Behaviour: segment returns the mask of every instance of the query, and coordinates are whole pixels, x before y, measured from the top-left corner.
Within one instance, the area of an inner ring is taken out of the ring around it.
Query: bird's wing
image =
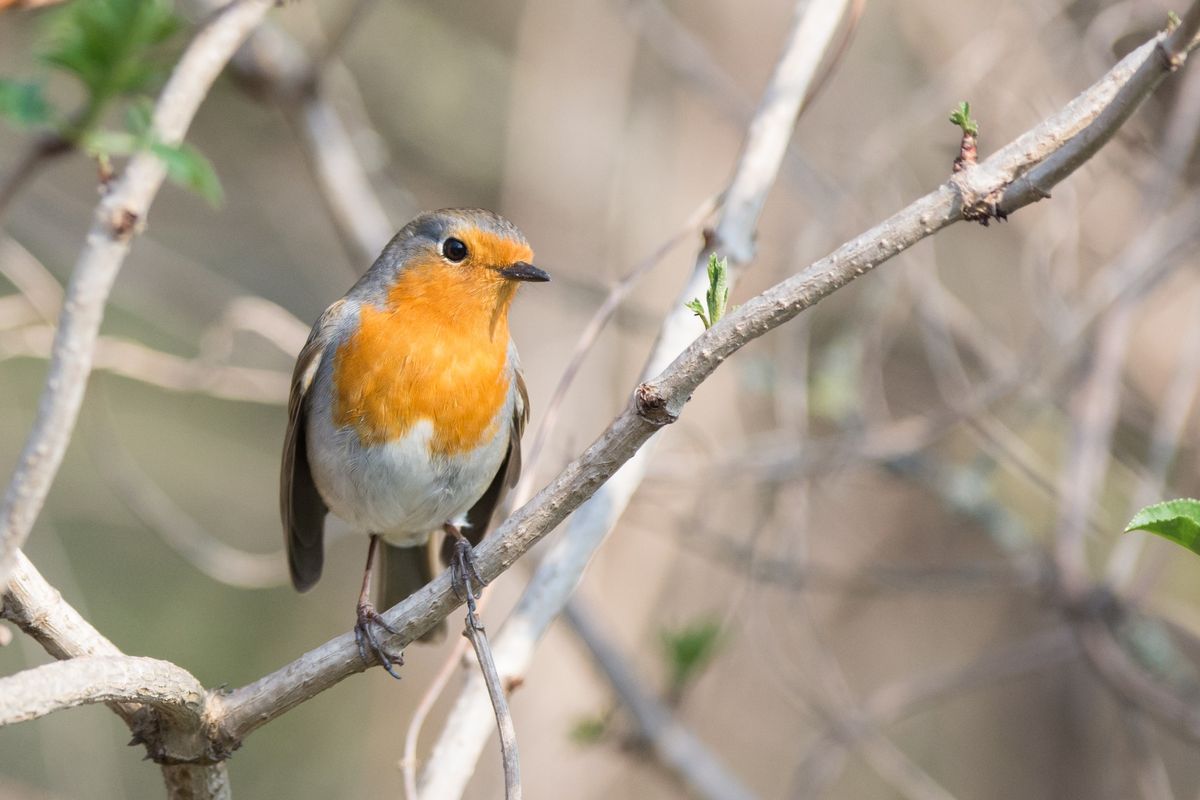
[[[342,299],[329,306],[316,323],[299,355],[292,379],[288,410],[288,419],[282,459],[280,497],[280,505],[292,583],[298,591],[305,591],[312,587],[320,577],[323,564],[323,537],[324,521],[328,510],[314,483],[308,462],[306,436],[307,395],[330,337],[346,309],[346,301]]]

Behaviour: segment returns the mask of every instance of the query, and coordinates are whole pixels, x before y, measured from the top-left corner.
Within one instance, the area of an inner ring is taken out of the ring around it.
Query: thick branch
[[[63,709],[104,702],[122,702],[144,704],[155,708],[169,717],[199,717],[206,690],[191,674],[172,663],[152,658],[104,655],[88,656],[53,662],[0,679],[0,726],[32,720]]]
[[[113,190],[98,204],[92,225],[66,291],[47,376],[36,419],[0,507],[0,589],[6,586],[18,553],[39,514],[72,435],[92,364],[93,351],[109,293],[134,237],[167,173],[163,161],[148,151],[134,155]],[[160,140],[169,146],[181,142],[194,115],[223,67],[243,40],[273,5],[272,0],[239,0],[226,6],[194,39],[177,64],[158,101],[153,116],[153,126]]]
[[[968,170],[794,276],[749,301],[697,339],[657,377],[639,386],[627,408],[581,456],[571,463],[529,503],[515,512],[476,549],[476,563],[485,581],[496,578],[586,500],[662,426],[676,420],[690,395],[723,361],[747,343],[782,324],[840,288],[945,226],[963,219],[959,188],[966,183],[977,196],[1002,195],[1014,177],[1025,173],[1048,154],[1041,149],[1018,147],[1013,143],[974,169]],[[364,669],[350,633],[335,638],[261,680],[214,699],[209,713],[221,736],[235,741],[341,680]],[[1145,99],[1172,65],[1158,54],[1157,39],[1130,54],[1068,106],[1075,115],[1059,112],[1017,141],[1055,140],[1063,150],[1086,145],[1069,136],[1094,124],[1116,125],[1120,120],[1101,116],[1106,101],[1118,95]],[[402,633],[392,642],[401,646],[414,640],[460,605],[445,573],[384,615]]]

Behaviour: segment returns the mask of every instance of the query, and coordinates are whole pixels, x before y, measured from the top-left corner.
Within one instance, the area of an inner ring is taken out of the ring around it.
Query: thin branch
[[[515,728],[506,697],[506,689],[502,684],[484,628],[472,609],[465,617],[464,635],[470,642],[475,652],[495,716],[502,756],[506,800],[519,800],[522,796],[519,756]]]
[[[497,577],[583,503],[659,429],[677,419],[690,395],[731,355],[752,340],[781,325],[845,285],[940,229],[964,218],[958,186],[965,181],[974,195],[1004,197],[1012,176],[1023,174],[1047,154],[1043,149],[1008,146],[972,170],[968,170],[814,264],[747,302],[693,341],[661,374],[639,386],[628,406],[591,446],[529,503],[515,512],[475,549],[479,573],[487,582]],[[321,691],[364,669],[351,633],[342,634],[254,683],[209,699],[208,715],[214,736],[232,744]],[[1071,104],[1016,141],[1027,143],[1051,139],[1063,150],[1083,145],[1067,134],[1085,129],[1089,123],[1113,125],[1122,120],[1103,114],[1104,99],[1129,101],[1134,86],[1139,99],[1148,96],[1171,66],[1157,54],[1158,39],[1132,52]],[[445,572],[383,616],[400,631],[391,644],[406,645],[460,606]],[[1021,195],[1008,210],[1039,198]],[[497,662],[502,664],[505,655],[499,640],[496,647]]]
[[[132,241],[165,177],[167,165],[153,153],[143,151],[131,157],[121,178],[97,207],[92,226],[68,284],[37,416],[0,507],[0,589],[7,585],[19,551],[36,521],[70,440],[91,369],[94,348],[108,296]],[[180,144],[191,121],[225,63],[273,5],[272,0],[238,0],[229,4],[195,37],[179,61],[160,96],[153,115],[153,126],[163,144]]]
[[[87,656],[49,663],[0,679],[0,726],[36,719],[54,712],[87,704],[114,702],[135,703],[150,706],[169,716],[199,716],[206,691],[194,676],[170,662],[144,657],[102,655]]]
[[[201,394],[224,400],[275,405],[285,404],[291,378],[285,371],[214,363],[198,358],[189,358],[155,349],[133,340],[112,336],[99,336],[94,341],[92,370],[113,374],[170,391]],[[51,326],[34,325],[0,332],[0,362],[13,358],[53,358],[55,333]]]
[[[659,762],[688,787],[695,796],[712,800],[750,800],[756,796],[724,767],[716,755],[672,716],[670,710],[644,688],[629,664],[590,613],[576,598],[568,602],[564,611],[573,628],[636,721],[639,733],[653,750]]]

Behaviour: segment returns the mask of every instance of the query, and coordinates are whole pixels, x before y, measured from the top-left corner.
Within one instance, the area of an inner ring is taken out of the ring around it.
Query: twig
[[[28,536],[43,505],[71,437],[92,365],[93,351],[109,293],[134,237],[165,177],[166,165],[150,151],[135,154],[111,192],[97,206],[93,223],[67,288],[47,377],[34,423],[0,507],[0,589],[6,586],[19,550]],[[229,4],[196,36],[179,61],[160,96],[153,115],[153,126],[163,144],[180,144],[195,113],[230,56],[273,5],[272,0],[238,0]]]
[[[708,255],[714,252],[729,256],[731,286],[736,280],[739,266],[753,257],[753,236],[766,196],[774,183],[804,99],[849,0],[821,0],[805,5],[795,21],[757,113],[751,123],[715,227],[695,263],[691,275],[664,320],[643,372],[644,379],[662,371],[696,334],[695,320],[684,304],[706,291]],[[501,651],[513,659],[499,659],[505,677],[523,674],[542,635],[570,596],[592,554],[605,539],[643,479],[651,450],[644,448],[632,456],[613,480],[607,481],[573,519],[566,534],[543,561],[498,638],[506,643]],[[423,773],[420,785],[436,796],[459,796],[486,740],[477,721],[487,713],[480,687],[469,680],[445,725],[440,742],[464,742],[467,730],[473,731],[470,747],[437,746]]]
[[[98,336],[93,342],[92,371],[106,372],[170,391],[201,394],[228,401],[281,405],[286,402],[291,377],[285,371],[212,363],[200,358],[187,358],[152,348],[135,341],[113,336]],[[54,330],[51,326],[34,325],[0,332],[0,362],[13,358],[53,358]]]
[[[898,722],[952,696],[1021,677],[1030,672],[1051,667],[1079,656],[1073,637],[1065,627],[1037,634],[1029,639],[977,658],[964,666],[938,670],[886,686],[872,694],[863,705],[864,714],[877,727]],[[796,770],[793,785],[805,789],[805,796],[820,795],[836,778],[845,759],[846,749],[854,746],[872,728],[860,725],[833,727],[809,747]]]
[[[644,688],[629,664],[582,603],[576,598],[567,603],[564,613],[621,700],[634,717],[640,734],[652,748],[659,762],[688,787],[696,796],[713,800],[749,800],[756,796],[721,764],[718,758],[693,734],[673,717],[670,711]]]
[[[479,621],[472,608],[465,617],[464,635],[470,642],[475,652],[494,712],[501,749],[504,775],[506,800],[520,800],[522,793],[519,757],[515,728],[506,697],[506,691],[500,679],[484,627]]]

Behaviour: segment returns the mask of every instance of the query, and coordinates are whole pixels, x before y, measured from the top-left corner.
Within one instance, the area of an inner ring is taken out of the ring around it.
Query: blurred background
[[[1140,504],[1200,492],[1193,402],[1200,377],[1200,292],[1195,144],[1200,116],[1200,69],[1173,76],[1099,154],[1044,201],[988,228],[963,223],[932,238],[741,352],[698,391],[682,419],[662,435],[646,482],[586,575],[579,597],[651,689],[752,790],[766,798],[1192,798],[1200,793],[1195,743],[1122,703],[1080,651],[1054,589],[1053,540],[1063,526],[1082,525],[1091,573],[1129,601],[1112,634],[1142,670],[1194,701],[1200,689],[1188,644],[1200,635],[1200,562],[1179,548],[1120,530]],[[178,186],[164,187],[118,279],[78,430],[26,553],[63,596],[127,653],[173,660],[209,686],[243,685],[350,628],[365,549],[359,539],[331,540],[323,581],[303,597],[287,586],[276,497],[288,375],[311,322],[358,277],[387,236],[422,208],[483,205],[509,217],[524,231],[554,282],[522,291],[511,316],[538,424],[579,335],[616,280],[674,236],[678,243],[642,278],[590,354],[534,470],[541,487],[624,407],[658,327],[702,246],[697,214],[724,186],[796,8],[792,1],[317,0],[283,5],[269,17],[276,34],[224,76],[202,107],[187,139],[211,161],[225,196],[218,208]],[[739,304],[946,180],[959,140],[946,115],[962,99],[981,122],[981,158],[1044,119],[1166,23],[1165,2],[870,0],[802,119],[759,230],[757,255],[730,301]],[[235,797],[400,797],[404,728],[451,645],[409,648],[400,684],[376,670],[344,682],[253,734],[230,762]],[[59,289],[76,261],[97,197],[97,162],[72,152],[44,162],[0,212],[0,465],[6,480],[34,417]],[[513,702],[528,797],[665,798],[686,795],[679,781],[655,762],[576,633],[557,622]],[[162,797],[161,777],[113,713],[97,705],[0,730],[0,798]],[[48,78],[46,93],[63,110],[80,104],[80,86],[36,60],[55,8],[0,13],[0,78]],[[536,553],[498,580],[485,619],[498,626],[526,581]],[[497,750],[486,750],[466,796],[491,799],[503,791]],[[19,165],[37,132],[0,126],[0,176]],[[3,675],[49,659],[17,630],[0,654]],[[456,677],[424,728],[424,758],[459,684]],[[362,180],[346,197],[329,188],[321,170]],[[1091,493],[1071,489],[1084,469],[1099,471]],[[187,31],[162,46],[177,54]],[[189,27],[202,11],[180,6]]]

